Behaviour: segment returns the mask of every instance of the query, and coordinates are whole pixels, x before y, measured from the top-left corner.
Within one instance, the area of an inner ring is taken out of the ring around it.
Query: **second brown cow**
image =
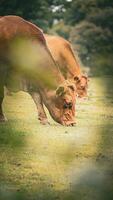
[[[81,69],[80,65],[76,57],[76,55],[74,55],[74,53],[70,43],[66,40],[63,38],[58,36],[54,36],[46,34],[45,35],[46,41],[49,48],[52,54],[60,69],[63,75],[66,79],[69,79],[73,80],[77,88],[77,92],[79,97],[85,97],[87,94],[88,80],[87,76],[83,75]]]

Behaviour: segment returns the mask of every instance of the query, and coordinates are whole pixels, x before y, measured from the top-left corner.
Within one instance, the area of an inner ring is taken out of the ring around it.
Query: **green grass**
[[[89,84],[89,98],[86,100],[77,100],[76,113],[77,125],[74,127],[64,127],[54,122],[47,113],[49,118],[50,124],[45,126],[39,124],[37,117],[37,111],[34,103],[28,94],[21,92],[5,97],[3,106],[5,114],[10,121],[0,125],[0,200],[56,200],[54,199],[63,200],[112,200],[113,198],[113,91],[112,87],[113,85],[113,77],[106,77],[104,78],[92,78]]]

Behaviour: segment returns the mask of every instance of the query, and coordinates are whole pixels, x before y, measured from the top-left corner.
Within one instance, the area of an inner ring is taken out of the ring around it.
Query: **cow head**
[[[61,123],[63,125],[74,125],[75,123],[74,119],[75,115],[75,105],[76,93],[76,89],[75,85],[71,82],[70,81],[66,81],[65,83],[61,85],[57,88],[56,93],[55,105],[56,107],[59,111],[59,123]]]
[[[87,76],[83,75],[81,76],[75,76],[74,79],[76,85],[78,97],[83,98],[81,97],[86,97],[87,95],[88,81],[88,80]]]

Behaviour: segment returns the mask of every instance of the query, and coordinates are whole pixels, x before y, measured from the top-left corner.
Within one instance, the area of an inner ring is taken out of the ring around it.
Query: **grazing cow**
[[[5,16],[0,18],[0,121],[5,121],[5,119],[2,108],[2,104],[4,96],[4,86],[6,86],[10,92],[17,91],[21,90],[26,91],[31,95],[38,108],[39,118],[42,123],[46,123],[47,119],[42,103],[43,101],[53,119],[57,122],[63,125],[74,125],[75,107],[76,89],[74,84],[70,81],[65,80],[58,68],[48,48],[42,31],[38,27],[31,23],[17,16]],[[12,84],[14,80],[17,84]]]
[[[77,60],[76,56],[75,56],[71,46],[69,42],[61,37],[57,36],[53,36],[46,34],[45,33],[45,37],[49,48],[55,60],[59,66],[60,69],[66,79],[70,79],[74,80],[75,84],[77,88],[77,92],[79,97],[83,97],[87,95],[87,92],[88,80],[86,76],[82,74],[79,63]]]

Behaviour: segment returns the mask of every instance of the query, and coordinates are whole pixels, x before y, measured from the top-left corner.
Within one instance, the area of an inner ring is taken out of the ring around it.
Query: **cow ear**
[[[61,96],[64,94],[64,87],[63,86],[59,86],[56,91],[56,95]]]
[[[87,79],[87,76],[86,75],[82,75],[82,78]]]
[[[81,79],[84,79],[87,83],[89,81],[88,77],[86,75],[82,75]]]
[[[75,76],[74,79],[74,81],[79,82],[80,80],[81,79],[77,76]]]

